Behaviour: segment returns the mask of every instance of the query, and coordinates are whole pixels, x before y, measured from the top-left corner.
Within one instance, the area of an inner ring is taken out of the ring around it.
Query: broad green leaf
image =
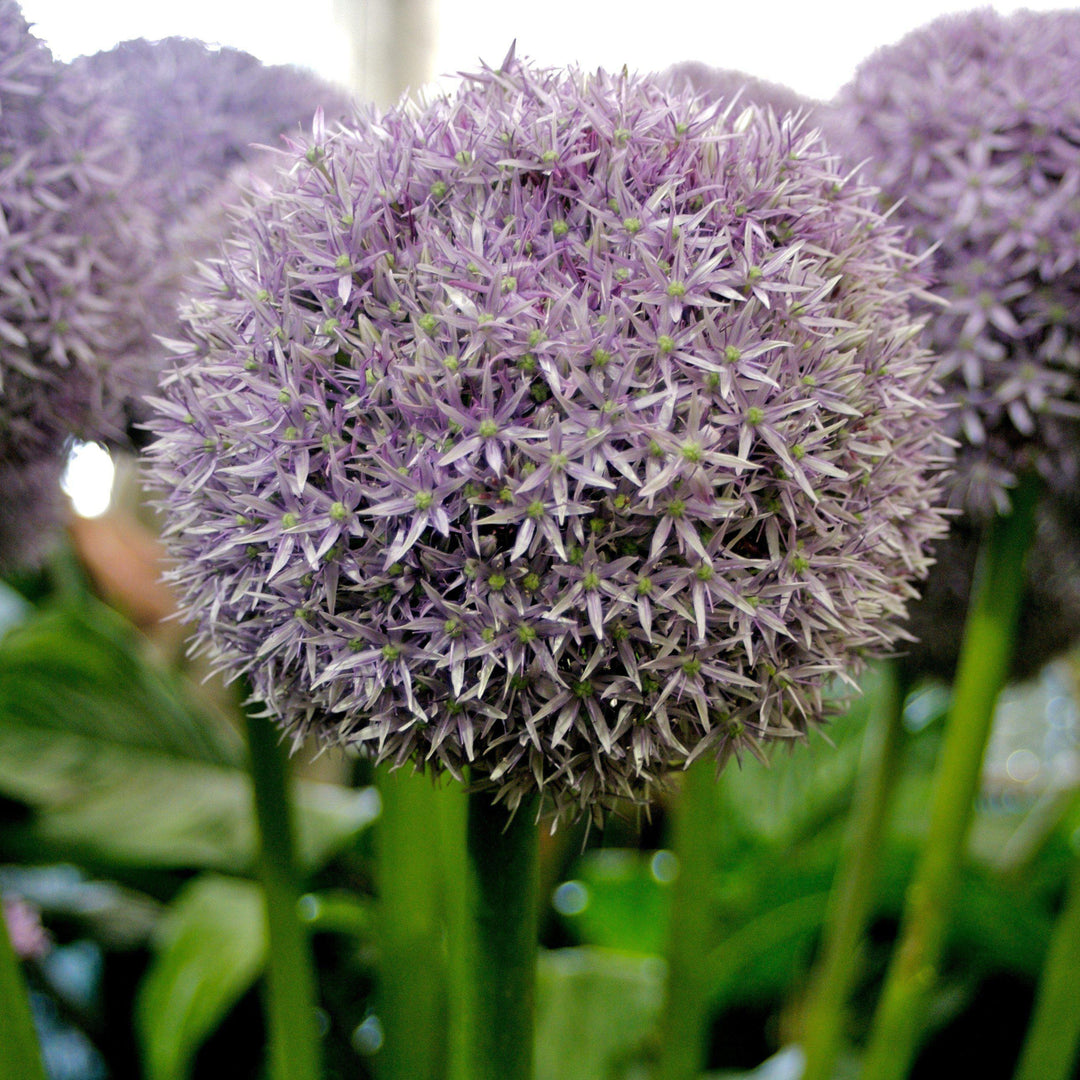
[[[255,842],[250,790],[241,742],[228,726],[193,707],[176,680],[141,657],[145,642],[117,613],[88,598],[81,605],[41,612],[0,639],[0,795],[25,803],[33,812],[28,822],[5,830],[2,849],[10,857],[28,860],[65,859],[99,867],[125,866],[163,868],[195,867],[244,872],[253,865]],[[371,791],[353,791],[325,783],[298,783],[298,843],[302,864],[314,868],[351,840],[377,814],[377,799]]]
[[[629,1075],[632,1067],[639,1062],[650,1039],[654,1038],[663,995],[663,963],[658,958],[629,956],[596,948],[573,948],[541,953],[538,966],[537,1003],[536,1080],[616,1080]]]
[[[148,644],[128,622],[107,606],[87,597],[79,606],[45,609],[9,631],[0,641],[0,727],[83,736],[98,742],[167,754],[176,758],[222,765],[238,765],[242,759],[241,741],[226,725],[195,708],[174,678],[144,658]]]
[[[194,867],[244,872],[254,866],[255,834],[250,780],[244,770],[198,762],[56,731],[34,731],[0,725],[0,792],[27,803],[35,812],[28,824],[9,827],[4,838],[5,849],[14,856],[71,860],[90,865],[167,868]],[[302,866],[317,867],[365,828],[378,814],[378,799],[370,789],[354,790],[312,781],[301,781],[296,784],[298,849]]]
[[[262,891],[254,882],[208,874],[195,878],[175,900],[159,928],[157,951],[139,990],[136,1005],[136,1024],[147,1080],[186,1080],[199,1046],[256,979],[265,961],[266,943]]]

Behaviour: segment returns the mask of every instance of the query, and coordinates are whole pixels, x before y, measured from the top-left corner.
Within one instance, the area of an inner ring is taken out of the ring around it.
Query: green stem
[[[273,1080],[320,1080],[321,1058],[316,1012],[315,978],[310,943],[297,911],[301,890],[294,843],[292,807],[288,779],[288,758],[277,727],[268,719],[248,712],[246,720],[251,769],[260,842],[259,870],[264,892],[268,941],[267,960],[267,1017]]]
[[[1044,966],[1032,1018],[1014,1080],[1068,1080],[1073,1076],[1080,1048],[1080,993],[1077,982],[1080,971],[1080,856],[1074,860],[1064,907],[1057,921]]]
[[[376,1061],[379,1076],[387,1080],[433,1080],[443,1074],[445,1054],[446,967],[443,945],[443,898],[438,821],[441,795],[428,776],[386,766],[379,767],[376,780],[382,807],[377,829],[379,989],[377,1010],[386,1039]]]
[[[1014,491],[1012,514],[995,519],[985,534],[974,582],[943,744],[935,775],[927,837],[913,879],[907,891],[901,929],[876,1012],[863,1065],[862,1080],[901,1080],[908,1075],[925,1021],[929,996],[934,986],[948,922],[958,889],[960,865],[963,859],[995,704],[1008,675],[1023,582],[1023,565],[1033,532],[1039,485],[1033,477],[1025,477]]]
[[[0,908],[0,1080],[47,1080],[32,1017],[27,991],[16,955],[12,945],[1,905]]]
[[[451,1063],[451,1075],[477,1080],[532,1080],[534,1034],[538,864],[537,800],[524,799],[512,819],[503,805],[494,805],[488,792],[474,792],[468,796],[467,833],[468,886],[463,988],[466,1000],[455,1003],[454,1015],[459,1029],[450,1047],[465,1058]]]
[[[705,1071],[711,1006],[711,980],[702,962],[715,946],[715,914],[711,900],[715,871],[715,833],[718,827],[716,765],[711,758],[701,758],[683,773],[681,791],[674,807],[672,847],[678,859],[679,873],[673,885],[667,952],[667,986],[657,1080],[694,1080]]]
[[[821,950],[802,1019],[805,1065],[802,1080],[831,1080],[842,1047],[848,1002],[862,962],[862,940],[873,902],[875,882],[885,827],[898,774],[903,738],[903,708],[907,681],[896,666],[885,669],[886,686],[880,713],[872,719],[864,738],[860,776],[849,817],[841,855],[826,914]]]

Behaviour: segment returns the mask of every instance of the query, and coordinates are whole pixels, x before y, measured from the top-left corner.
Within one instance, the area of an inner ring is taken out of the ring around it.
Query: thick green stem
[[[301,889],[294,843],[292,806],[288,780],[288,758],[277,728],[269,719],[248,713],[247,718],[248,743],[260,843],[259,870],[264,891],[267,932],[267,993],[266,1010],[270,1044],[271,1074],[274,1080],[319,1080],[321,1073],[321,1051],[317,1026],[314,967],[307,933],[297,914]]]
[[[466,998],[456,1003],[453,1011],[458,1030],[451,1042],[451,1052],[464,1058],[452,1062],[450,1075],[475,1080],[532,1080],[534,1035],[536,953],[538,926],[538,835],[536,800],[524,799],[512,820],[503,805],[494,805],[488,792],[470,793],[467,814],[467,846],[468,876],[465,936],[464,975],[459,984]]]
[[[31,1013],[28,995],[16,955],[12,945],[3,911],[0,905],[0,1080],[47,1080]]]
[[[376,775],[382,808],[377,827],[379,989],[377,1010],[386,1039],[376,1061],[379,1076],[387,1080],[435,1080],[445,1074],[446,960],[443,946],[444,902],[438,817],[447,792],[437,790],[426,775],[381,765]]]
[[[903,737],[902,721],[906,684],[895,665],[884,672],[887,683],[878,714],[873,717],[864,738],[860,776],[849,817],[840,860],[827,911],[820,955],[803,1015],[803,1045],[806,1062],[802,1080],[832,1080],[842,1046],[849,999],[862,962],[862,940],[872,906],[880,852],[899,767]]]
[[[1080,856],[1074,861],[1065,904],[1056,924],[1044,966],[1032,1018],[1016,1074],[1016,1080],[1068,1080],[1073,1076],[1080,1048],[1080,882]]]
[[[705,1071],[711,1003],[710,998],[711,980],[703,962],[715,946],[714,908],[709,900],[713,890],[716,848],[715,834],[718,829],[716,763],[710,758],[702,758],[689,767],[682,776],[682,788],[674,807],[672,848],[678,859],[679,872],[672,888],[670,923],[667,946],[667,988],[657,1074],[658,1080],[694,1080]]]
[[[943,744],[935,775],[927,837],[913,879],[907,891],[900,934],[877,1009],[863,1066],[862,1080],[903,1080],[908,1074],[916,1053],[955,898],[995,704],[1008,675],[1023,581],[1023,565],[1033,531],[1039,484],[1029,476],[1014,490],[1012,514],[997,518],[987,529],[974,582]]]

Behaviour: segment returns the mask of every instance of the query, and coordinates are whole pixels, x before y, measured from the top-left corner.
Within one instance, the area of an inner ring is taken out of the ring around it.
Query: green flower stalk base
[[[375,1062],[381,1080],[436,1080],[444,1074],[446,1046],[446,963],[444,955],[446,900],[439,820],[451,790],[436,788],[429,776],[403,768],[395,770],[385,764],[378,767],[376,779],[382,809],[376,828],[378,891],[378,1014],[386,1038]]]
[[[288,757],[279,730],[268,718],[247,714],[248,743],[260,840],[259,872],[264,891],[267,927],[267,1011],[272,1080],[321,1080],[321,1055],[317,1025],[314,969],[307,932],[300,921],[297,908],[301,892],[293,835],[292,805],[288,781]]]
[[[47,1080],[31,1013],[27,991],[8,931],[2,908],[0,906],[0,1080]]]
[[[451,1043],[456,1060],[451,1063],[451,1076],[459,1080],[532,1080],[535,1006],[535,975],[537,944],[539,853],[536,798],[524,798],[512,820],[503,804],[494,805],[488,792],[475,792],[469,795],[467,818],[467,852],[468,874],[463,971],[455,983],[463,999],[453,1003],[452,1016],[457,1029]]]
[[[883,672],[888,681],[880,713],[872,719],[864,740],[859,783],[849,818],[842,853],[826,915],[821,952],[803,1016],[804,1080],[832,1080],[842,1044],[848,1003],[862,958],[861,943],[874,898],[874,887],[884,831],[897,777],[903,742],[903,708],[908,682],[895,664]]]
[[[668,972],[658,1075],[659,1080],[695,1080],[705,1069],[710,1001],[710,972],[702,961],[711,954],[715,945],[714,907],[709,903],[715,869],[715,836],[718,829],[716,763],[711,757],[703,757],[690,766],[682,776],[682,787],[674,810],[673,849],[679,860],[679,874],[673,886],[672,905],[666,957]]]
[[[936,772],[926,842],[907,894],[899,939],[876,1012],[860,1080],[904,1080],[915,1057],[957,890],[983,759],[996,701],[1008,675],[1023,582],[1023,566],[1033,531],[1040,484],[1032,477],[1025,477],[1012,493],[1012,514],[994,519],[985,536],[971,597],[944,740]]]
[[[1045,963],[1032,1018],[1016,1074],[1016,1080],[1071,1080],[1080,1054],[1080,931],[1080,855],[1074,861],[1065,904],[1056,924]]]

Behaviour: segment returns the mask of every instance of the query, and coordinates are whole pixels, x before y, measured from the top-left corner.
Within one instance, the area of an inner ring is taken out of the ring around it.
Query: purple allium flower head
[[[140,156],[139,177],[144,194],[164,231],[173,228],[189,207],[215,191],[235,166],[255,160],[260,145],[279,145],[279,135],[309,126],[317,107],[334,118],[344,118],[352,108],[347,93],[305,70],[287,65],[269,66],[248,53],[232,48],[215,48],[193,39],[173,37],[153,42],[142,39],[124,41],[112,49],[79,59],[75,65],[100,83],[111,105],[133,115],[132,137]]]
[[[715,68],[698,61],[690,61],[672,65],[663,75],[679,87],[687,87],[711,100],[718,99],[727,102],[737,97],[739,110],[751,104],[762,108],[769,107],[779,114],[796,112],[807,113],[818,103],[799,94],[785,85],[761,79],[737,70]]]
[[[150,262],[150,233],[145,219],[125,196],[135,158],[113,116],[81,77],[55,63],[46,47],[31,34],[16,2],[0,0],[0,265],[0,461],[6,466],[56,456],[70,433],[93,439],[118,435],[123,424],[122,405],[129,390],[126,354],[144,331],[138,288]]]
[[[354,125],[300,147],[188,311],[192,344],[159,400],[150,477],[162,493],[183,607],[220,668],[245,675],[287,731],[349,742],[396,762],[422,762],[497,790],[510,806],[541,788],[564,816],[623,797],[643,799],[668,770],[706,752],[721,758],[760,739],[798,735],[823,716],[825,685],[864,656],[889,649],[942,520],[934,505],[940,412],[908,303],[923,281],[894,231],[797,123],[752,110],[738,119],[655,78],[536,70],[511,58],[466,80],[450,98],[359,115]]]
[[[144,294],[154,332],[168,336],[177,334],[176,308],[182,284],[193,271],[196,260],[214,255],[230,225],[229,206],[241,200],[248,169],[259,170],[264,145],[279,146],[282,135],[309,126],[318,107],[332,118],[344,118],[352,109],[347,92],[298,67],[265,65],[254,56],[232,48],[214,48],[196,40],[174,37],[159,41],[131,40],[75,62],[74,68],[97,85],[111,106],[128,117],[132,141],[138,152],[137,197],[153,214],[159,246],[153,270],[144,280]],[[142,372],[141,387],[144,392],[155,387],[165,355],[150,334],[136,362]]]
[[[868,175],[898,207],[896,218],[912,229],[921,247],[937,244],[933,259],[937,295],[949,303],[931,318],[927,339],[943,359],[939,375],[956,407],[949,424],[961,445],[952,500],[980,518],[1009,508],[1008,490],[1021,470],[1035,468],[1054,486],[1065,488],[1077,483],[1077,421],[1080,411],[1080,12],[1022,12],[1006,17],[982,10],[941,18],[871,57],[839,96],[827,123],[831,142],[854,163],[867,160]]]

